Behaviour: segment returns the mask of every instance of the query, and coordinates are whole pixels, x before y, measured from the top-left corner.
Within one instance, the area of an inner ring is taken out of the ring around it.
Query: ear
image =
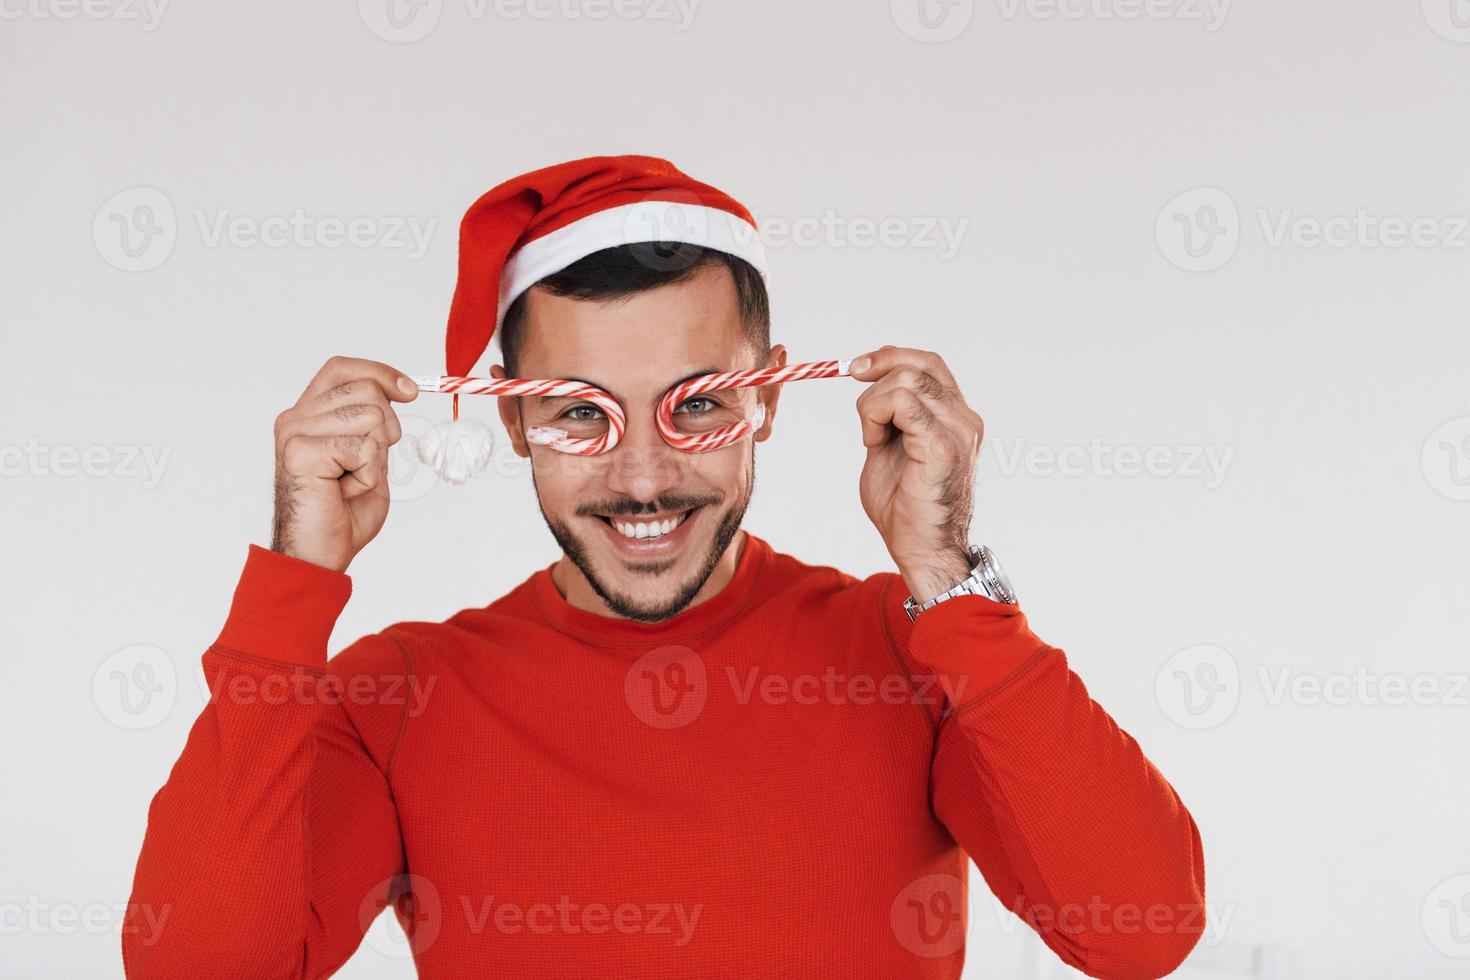
[[[753,442],[762,442],[769,438],[777,410],[777,404],[783,387],[782,383],[757,387],[755,391],[765,411],[765,419],[763,424],[752,436]],[[784,367],[787,363],[787,352],[784,345],[777,344],[772,347],[770,356],[762,367]]]
[[[524,458],[530,457],[529,445],[524,436],[519,401],[516,396],[498,396],[496,400],[499,413],[516,454]],[[509,377],[502,365],[493,364],[490,373],[493,378],[501,379]]]

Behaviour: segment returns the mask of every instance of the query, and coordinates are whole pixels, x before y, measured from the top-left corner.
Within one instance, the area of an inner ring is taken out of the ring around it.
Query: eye
[[[692,397],[683,402],[675,411],[676,414],[682,412],[689,414],[702,414],[720,407],[717,401],[702,395]],[[703,409],[687,409],[687,407],[698,403],[703,403],[707,406]]]
[[[563,412],[560,418],[568,419],[579,422],[588,422],[597,421],[603,417],[602,411],[594,405],[587,403],[575,405]],[[579,412],[593,413],[589,415],[575,415]]]

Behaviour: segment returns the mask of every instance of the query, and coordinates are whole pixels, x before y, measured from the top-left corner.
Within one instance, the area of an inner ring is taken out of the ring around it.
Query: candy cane
[[[450,393],[456,396],[456,418],[457,414],[457,396],[480,394],[511,396],[564,396],[582,399],[593,403],[605,413],[609,420],[608,430],[594,439],[572,439],[564,430],[549,426],[530,427],[527,431],[527,440],[565,453],[583,455],[595,455],[614,449],[626,430],[626,419],[621,407],[612,396],[600,389],[580,382],[549,379],[500,379],[446,376],[410,375],[420,391]]]
[[[656,422],[662,436],[668,444],[687,452],[704,452],[730,445],[759,428],[765,421],[764,405],[758,404],[752,416],[710,433],[692,436],[679,433],[673,423],[674,410],[686,398],[704,392],[782,383],[791,381],[844,376],[848,375],[849,360],[828,360],[790,365],[785,367],[727,372],[701,376],[675,387],[660,401],[656,414]]]
[[[455,396],[454,418],[458,419],[458,395],[563,396],[587,400],[602,410],[609,420],[608,431],[593,439],[575,439],[555,426],[538,426],[527,429],[527,440],[560,452],[583,455],[598,455],[616,447],[626,430],[626,416],[617,401],[604,390],[576,381],[553,379],[502,379],[429,375],[409,375],[421,391],[447,393]],[[704,392],[782,383],[789,381],[848,376],[849,360],[828,360],[771,368],[727,372],[700,376],[676,386],[661,399],[655,415],[658,431],[668,444],[688,453],[704,452],[728,446],[758,429],[765,420],[764,406],[758,403],[752,415],[714,432],[693,436],[679,433],[672,422],[675,409],[686,398]]]

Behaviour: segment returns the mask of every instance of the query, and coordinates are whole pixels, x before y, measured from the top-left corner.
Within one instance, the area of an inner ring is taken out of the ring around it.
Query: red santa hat
[[[470,207],[461,223],[458,277],[448,323],[446,347],[446,374],[453,376],[470,375],[512,302],[538,281],[599,250],[626,244],[657,241],[693,244],[731,254],[750,263],[765,279],[767,269],[755,222],[748,210],[723,192],[689,177],[664,160],[645,155],[595,157],[562,163],[516,177],[487,192]]]

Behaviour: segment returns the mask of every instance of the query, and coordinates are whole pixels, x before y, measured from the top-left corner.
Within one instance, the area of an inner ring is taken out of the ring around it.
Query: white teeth
[[[682,514],[677,517],[658,522],[649,523],[641,522],[634,524],[618,521],[613,521],[613,526],[626,537],[642,540],[656,538],[671,532],[683,522],[687,514]]]

